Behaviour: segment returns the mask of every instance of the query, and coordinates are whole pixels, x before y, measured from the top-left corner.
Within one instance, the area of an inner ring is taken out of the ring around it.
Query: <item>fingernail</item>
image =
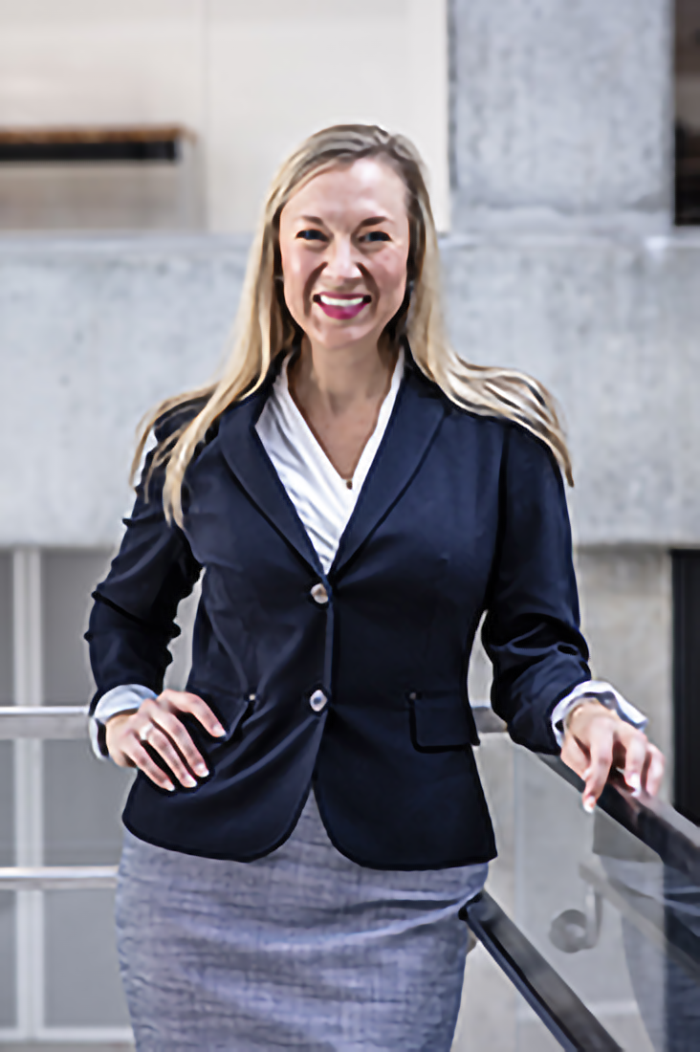
[[[194,788],[197,784],[196,780],[188,774],[182,778],[182,784],[188,788]]]
[[[163,788],[169,792],[173,792],[175,790],[175,786],[169,782],[165,784],[164,783]]]
[[[635,773],[629,775],[626,779],[628,786],[635,791],[639,791],[641,788],[641,783],[639,774]]]
[[[582,805],[585,812],[589,814],[593,813],[595,809],[596,803],[594,799],[589,797],[584,797],[582,801]]]
[[[213,732],[215,736],[223,736],[226,732],[224,728],[218,723],[215,727]]]
[[[197,775],[201,777],[206,777],[209,772],[205,764],[197,764],[194,769]]]

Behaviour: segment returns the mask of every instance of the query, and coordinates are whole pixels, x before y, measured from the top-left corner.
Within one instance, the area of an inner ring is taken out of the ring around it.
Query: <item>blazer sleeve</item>
[[[576,580],[573,566],[571,532],[563,482],[559,468],[547,447],[523,428],[508,425],[501,469],[500,534],[482,634],[484,646],[493,664],[494,674],[491,696],[493,709],[506,721],[512,740],[538,752],[559,753],[559,749],[551,723],[551,714],[558,702],[578,684],[590,679],[587,645],[579,629],[579,610]]]
[[[92,714],[101,697],[116,686],[137,683],[160,694],[165,672],[172,659],[168,644],[180,631],[175,622],[179,602],[192,591],[201,570],[182,531],[177,526],[166,521],[162,505],[163,470],[154,471],[146,494],[145,481],[153,456],[152,452],[147,458],[131,516],[124,520],[126,531],[107,577],[96,588],[86,639],[89,644],[91,668],[98,688],[89,708]]]

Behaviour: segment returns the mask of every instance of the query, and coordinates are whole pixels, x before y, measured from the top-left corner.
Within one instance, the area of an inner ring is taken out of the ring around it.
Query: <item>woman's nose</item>
[[[360,274],[356,257],[356,250],[351,238],[335,237],[329,247],[328,260],[325,273],[327,277],[339,281],[357,278]]]

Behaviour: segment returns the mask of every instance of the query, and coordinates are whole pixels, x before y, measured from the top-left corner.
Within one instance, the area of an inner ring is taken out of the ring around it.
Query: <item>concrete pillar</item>
[[[586,230],[623,227],[644,231],[666,229],[671,201],[670,158],[672,135],[670,78],[671,54],[671,3],[667,0],[573,0],[564,4],[558,0],[452,0],[452,167],[454,228],[460,230],[509,228]]]

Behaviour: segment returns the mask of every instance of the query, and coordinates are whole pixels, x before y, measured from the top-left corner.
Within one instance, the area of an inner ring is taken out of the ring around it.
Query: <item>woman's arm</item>
[[[177,526],[166,521],[162,506],[163,470],[154,471],[146,494],[145,485],[153,454],[147,457],[131,516],[125,520],[126,530],[107,577],[97,586],[86,639],[89,643],[91,664],[98,690],[91,702],[91,713],[102,696],[115,687],[125,684],[140,684],[158,694],[162,688],[164,674],[172,659],[168,644],[180,633],[175,621],[179,602],[191,593],[201,569],[192,554],[184,534]]]
[[[560,753],[560,746],[552,724],[552,715],[558,703],[591,680],[587,647],[579,628],[579,612],[568,512],[560,472],[546,447],[523,429],[509,426],[501,477],[501,528],[483,632],[484,645],[494,665],[492,707],[507,723],[513,740],[539,752]],[[560,755],[585,778],[584,802],[591,807],[599,795],[612,766],[622,764],[633,779],[637,772],[651,792],[658,788],[659,754],[647,741],[642,731],[627,723],[594,699],[586,699],[586,705],[571,709]]]
[[[145,483],[152,460],[152,452],[147,459],[131,517],[125,521],[126,532],[106,579],[97,586],[86,639],[90,647],[90,658],[97,689],[89,710],[94,713],[101,698],[121,686],[138,684],[144,696],[137,711],[113,715],[106,723],[105,744],[110,756],[121,766],[136,766],[163,788],[173,788],[171,780],[150,755],[157,752],[182,785],[193,785],[192,771],[201,777],[206,771],[203,760],[178,715],[190,712],[214,737],[225,733],[209,706],[197,696],[176,691],[163,691],[163,678],[171,659],[169,643],[179,632],[175,619],[179,602],[190,593],[201,571],[180,528],[166,521],[162,507],[163,470],[154,473],[146,494]]]

